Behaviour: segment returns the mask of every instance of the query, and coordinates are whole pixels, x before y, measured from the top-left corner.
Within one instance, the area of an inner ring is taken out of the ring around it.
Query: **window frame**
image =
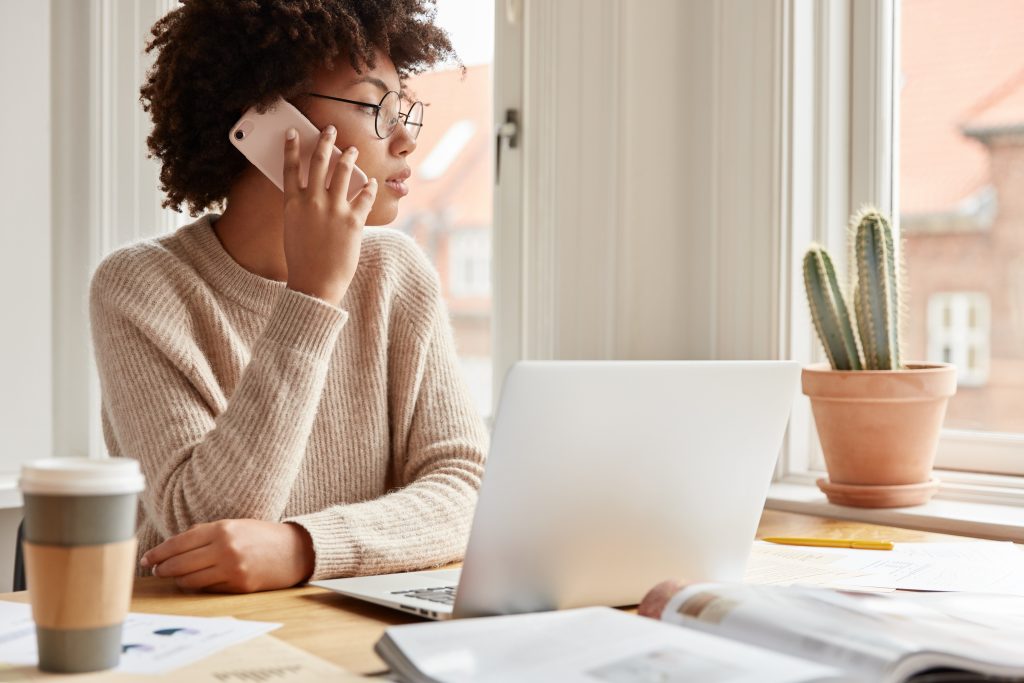
[[[1024,506],[1024,489],[1020,479],[1024,474],[1024,434],[1009,434],[951,429],[943,429],[937,450],[935,466],[945,484],[939,495],[964,496],[967,487],[980,485],[1000,489],[1008,488],[1021,494],[1016,504]],[[893,4],[890,54],[892,55],[887,74],[875,76],[879,81],[887,79],[889,92],[893,98],[893,131],[899,131],[899,107],[895,92],[901,20],[898,4],[890,0],[884,1]],[[898,207],[899,189],[897,172],[899,147],[895,134],[892,137],[892,160],[890,167],[892,191],[891,207]],[[992,497],[1002,497],[1001,491],[992,490]],[[894,211],[896,228],[899,227],[898,213]],[[977,493],[984,498],[984,488]],[[963,474],[978,475],[965,478]],[[884,17],[878,16],[876,22]]]
[[[132,3],[119,3],[108,0],[83,0],[53,13],[51,98],[55,121],[53,129],[53,196],[62,200],[54,203],[53,359],[53,452],[60,456],[107,457],[102,429],[100,388],[89,331],[87,294],[93,270],[116,246],[165,233],[183,222],[180,216],[162,208],[158,162],[148,156],[144,132],[149,126],[148,116],[138,104],[138,87],[156,55],[144,53],[149,27],[177,4],[172,0],[138,0]]]
[[[897,75],[900,22],[899,0],[832,0],[809,7],[794,2],[790,4],[789,84],[782,97],[789,107],[789,162],[781,171],[789,180],[791,205],[806,204],[805,214],[814,217],[813,226],[801,223],[798,210],[791,209],[789,249],[794,264],[808,243],[815,240],[829,247],[841,272],[847,272],[846,224],[838,212],[848,215],[868,201],[893,217],[894,228],[898,231],[899,168]],[[934,466],[942,485],[936,499],[1024,507],[1024,435],[943,429]],[[809,485],[826,472],[807,398],[801,395],[795,405],[776,480],[781,483]],[[790,357],[805,364],[824,360],[806,315],[798,269],[793,268],[793,281],[782,289],[783,304],[788,306]],[[815,70],[808,79],[810,93],[801,93],[797,82],[800,68]],[[813,178],[801,184],[801,161],[810,171]],[[801,110],[814,125],[800,125]],[[809,196],[800,200],[800,188]],[[808,61],[815,67],[800,67]]]
[[[504,378],[514,363],[525,357],[527,344],[526,301],[523,260],[527,251],[524,201],[524,165],[522,140],[513,148],[509,139],[497,135],[506,121],[506,111],[522,112],[524,104],[524,0],[495,0],[494,20],[493,113],[492,130],[496,131],[497,144],[501,145],[494,181],[491,242],[492,318],[492,378],[491,417],[487,418],[488,429],[493,426]]]

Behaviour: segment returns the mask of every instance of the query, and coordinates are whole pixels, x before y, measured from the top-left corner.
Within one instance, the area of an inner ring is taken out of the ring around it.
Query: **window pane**
[[[493,3],[479,0],[438,0],[437,23],[448,32],[455,49],[468,70],[464,78],[458,66],[448,64],[408,79],[409,94],[427,104],[416,150],[408,157],[412,171],[409,194],[402,200],[397,220],[390,226],[413,236],[436,266],[449,311],[463,372],[481,414],[489,416],[491,405],[491,252],[493,165],[491,129],[492,113]]]
[[[908,359],[948,360],[958,365],[959,391],[950,403],[946,427],[1024,433],[1024,125],[1024,3],[1019,0],[901,0],[899,178],[900,218],[907,270],[907,304],[906,350]],[[942,310],[940,321],[928,313]]]

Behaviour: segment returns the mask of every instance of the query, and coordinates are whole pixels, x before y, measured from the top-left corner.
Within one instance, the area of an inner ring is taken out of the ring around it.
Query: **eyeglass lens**
[[[376,120],[376,131],[379,137],[386,138],[392,134],[400,121],[401,98],[397,92],[389,91],[381,101]],[[406,118],[406,129],[412,139],[416,139],[422,126],[423,112],[423,103],[416,102],[412,106]]]
[[[406,118],[406,127],[413,140],[416,140],[422,128],[424,106],[422,102],[416,101],[411,107]]]

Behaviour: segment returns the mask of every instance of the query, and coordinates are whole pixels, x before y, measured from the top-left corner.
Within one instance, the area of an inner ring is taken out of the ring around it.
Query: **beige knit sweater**
[[[127,246],[106,257],[94,274],[90,294],[92,332],[101,383],[104,438],[111,456],[138,458],[148,483],[139,507],[139,554],[193,524],[229,518],[293,521],[309,531],[316,552],[314,579],[398,571],[443,564],[463,556],[489,438],[459,371],[450,325],[434,269],[416,244],[398,231],[373,228],[365,232],[357,272],[339,308],[244,270],[224,249],[212,228],[215,213],[164,237]]]

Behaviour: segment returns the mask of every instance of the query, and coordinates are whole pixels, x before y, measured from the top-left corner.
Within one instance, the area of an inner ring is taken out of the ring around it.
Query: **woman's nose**
[[[402,156],[410,154],[416,149],[417,143],[413,138],[406,125],[398,125],[392,135],[393,140],[392,145],[396,154]]]

